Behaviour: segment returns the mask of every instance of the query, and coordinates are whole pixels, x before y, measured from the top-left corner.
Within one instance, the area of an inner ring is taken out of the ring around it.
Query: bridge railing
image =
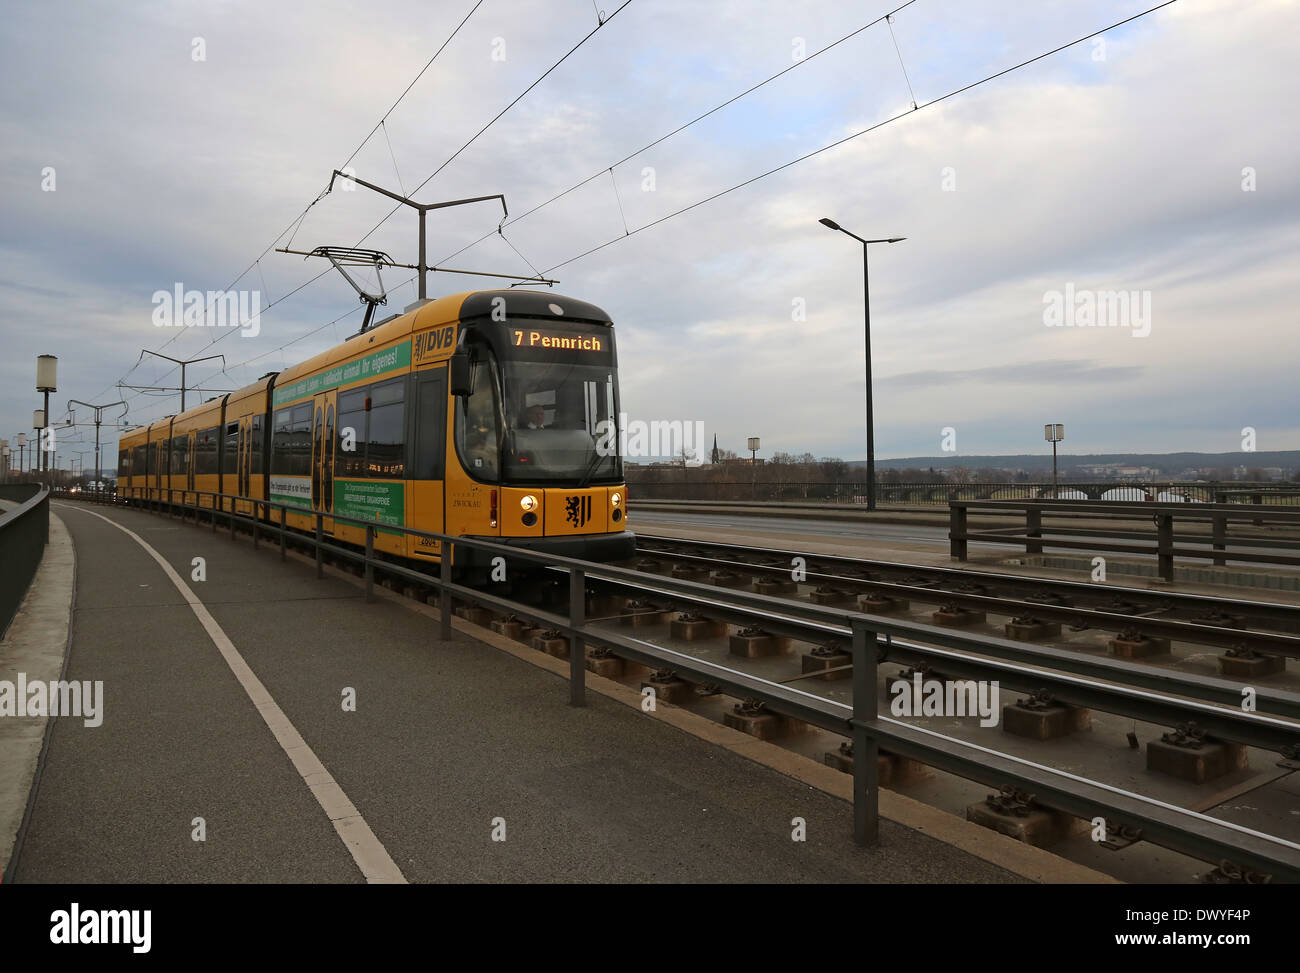
[[[0,499],[17,504],[15,509],[0,511],[0,638],[6,632],[24,597],[42,559],[49,534],[49,488],[35,483],[0,485]]]
[[[950,501],[950,556],[962,561],[967,560],[971,541],[1022,546],[1027,554],[1042,554],[1045,548],[1156,556],[1160,578],[1172,582],[1175,557],[1208,560],[1218,567],[1231,562],[1250,562],[1300,567],[1300,508],[1276,506],[1264,508],[1234,504],[1205,504],[1048,501],[962,501]],[[1108,521],[1125,521],[1153,525],[1144,529],[1104,528],[1052,525],[1046,518],[1057,517],[1072,518],[1104,512]],[[971,529],[970,513],[1023,515],[1024,527]],[[1229,537],[1230,526],[1249,523],[1253,526],[1274,526],[1286,529],[1286,535]],[[1175,523],[1210,525],[1210,533],[1184,537],[1182,545],[1176,542]]]
[[[907,506],[942,506],[953,500],[1044,500],[1054,498],[1078,501],[1225,503],[1300,506],[1300,488],[1284,481],[1257,484],[1153,480],[1131,481],[1062,481],[1054,488],[1050,482],[977,481],[960,483],[939,480],[923,482],[876,482],[877,504]],[[655,476],[641,476],[629,469],[627,476],[628,488],[634,499],[728,502],[808,502],[849,505],[866,503],[866,480],[846,478],[837,481],[814,478],[772,478],[771,468],[759,467],[752,477],[742,472],[710,477],[689,468],[681,475],[668,471],[655,471]]]
[[[1300,882],[1300,844],[1255,832],[1224,821],[950,737],[878,713],[878,664],[892,652],[927,651],[894,639],[915,638],[968,653],[1023,659],[1026,645],[992,637],[979,639],[941,628],[827,606],[792,604],[784,599],[657,575],[649,583],[644,572],[481,540],[475,540],[368,519],[313,511],[301,505],[194,491],[164,491],[160,497],[118,497],[120,503],[146,507],[217,528],[223,522],[233,538],[240,526],[251,533],[254,548],[263,536],[277,538],[282,561],[289,542],[314,552],[317,577],[323,577],[325,554],[362,566],[367,600],[372,600],[375,569],[438,591],[440,638],[451,638],[454,598],[524,618],[569,639],[569,688],[571,705],[585,706],[586,643],[590,641],[654,669],[671,668],[691,682],[714,684],[726,695],[763,701],[772,711],[851,738],[854,838],[860,845],[878,844],[878,754],[882,748],[965,778],[996,786],[1013,786],[1066,813],[1091,819],[1099,815],[1157,844],[1206,861],[1229,862],[1280,881]],[[852,701],[846,704],[605,628],[595,629],[587,615],[587,582],[593,578],[693,604],[739,624],[759,624],[803,639],[846,635],[852,666]],[[567,610],[562,614],[456,582],[452,574],[458,548],[566,575]],[[1223,708],[1200,716],[1228,722],[1256,743],[1285,750],[1284,756],[1300,761],[1300,743],[1290,744],[1292,723],[1278,725],[1275,717]],[[376,533],[397,533],[434,542],[441,557],[435,574],[375,555]],[[1173,695],[1152,701],[1150,692],[1130,691],[1128,701],[1118,701],[1120,692],[1094,687],[1123,712],[1166,720],[1180,704]],[[325,520],[365,529],[365,548],[345,546],[326,536]],[[307,517],[313,528],[308,534],[288,527],[287,516]],[[1277,694],[1283,710],[1296,700]],[[1048,676],[1035,673],[1035,686]],[[235,512],[241,504],[252,514]]]

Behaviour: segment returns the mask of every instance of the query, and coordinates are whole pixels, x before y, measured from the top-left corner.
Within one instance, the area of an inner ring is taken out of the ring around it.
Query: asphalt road
[[[653,534],[655,524],[679,528],[710,528],[757,533],[769,533],[869,540],[885,545],[898,544],[930,547],[941,554],[949,551],[948,527],[889,523],[866,523],[759,515],[701,513],[636,509],[629,514],[629,525],[635,531]],[[991,553],[1003,552],[1009,558],[1023,552],[1022,546],[971,541],[968,548]],[[1213,544],[1179,537],[1177,546],[1210,550]],[[1233,559],[1232,565],[1270,569],[1276,566],[1263,562]],[[1208,566],[1211,562],[1198,558],[1175,558],[1178,565]],[[1278,548],[1268,552],[1293,556],[1300,555],[1300,548]],[[1126,558],[1155,560],[1155,554],[1124,554]],[[1046,531],[1044,545],[1049,554],[1053,551],[1050,528]],[[1059,553],[1080,556],[1080,551],[1056,548]],[[1131,529],[1137,525],[1125,525]]]
[[[135,531],[183,577],[410,881],[427,882],[747,882],[1008,882],[1017,876],[899,824],[882,821],[882,846],[866,851],[851,844],[849,804],[594,693],[587,708],[571,709],[563,681],[544,670],[460,634],[440,643],[426,617],[383,600],[366,605],[357,588],[337,578],[317,581],[311,568],[226,536],[142,512],[85,507],[57,503],[76,545],[77,577],[68,678],[105,681],[104,724],[94,729],[75,719],[57,719],[15,879],[22,882],[359,882],[364,879],[330,821],[198,620],[159,565],[130,537],[93,515],[104,514]],[[791,818],[807,820],[807,841],[791,841]],[[207,581],[190,581],[194,557],[205,557]],[[506,841],[492,841],[493,818],[506,819]],[[345,687],[356,692],[356,712],[342,710]],[[196,816],[205,821],[206,841],[191,840]]]
[[[749,530],[842,538],[856,538],[933,546],[948,550],[948,527],[882,523],[858,523],[807,518],[787,518],[766,515],[698,514],[635,509],[629,517],[633,529],[660,524],[678,527],[703,527],[733,530]],[[971,547],[1001,548],[1005,545],[991,545],[972,542]]]

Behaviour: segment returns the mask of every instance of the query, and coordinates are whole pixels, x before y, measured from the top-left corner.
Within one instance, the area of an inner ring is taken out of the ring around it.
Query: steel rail
[[[1256,690],[1256,712],[1242,711],[1241,685],[1231,681],[1164,672],[1153,674],[1149,666],[1071,653],[1064,659],[1051,649],[1010,640],[955,635],[950,629],[913,623],[886,623],[879,615],[870,617],[872,630],[889,638],[876,644],[881,660],[928,661],[942,674],[1005,681],[1027,693],[1045,689],[1059,701],[1168,727],[1191,720],[1218,737],[1278,752],[1300,746],[1300,715],[1300,695],[1272,690]],[[856,613],[834,611],[759,595],[750,595],[739,605],[725,597],[739,592],[679,580],[666,587],[656,581],[632,584],[641,593],[654,593],[701,608],[707,616],[735,624],[758,623],[769,633],[813,644],[830,639],[852,637],[847,618]],[[1143,686],[1124,685],[1135,669],[1148,676]],[[593,568],[587,572],[590,580],[603,580],[603,571]],[[899,640],[920,639],[937,643],[937,647]],[[760,608],[756,598],[771,603]],[[1170,693],[1171,686],[1185,698]]]
[[[1300,658],[1300,636],[1208,625],[1195,622],[1073,606],[1067,606],[895,582],[878,581],[809,571],[805,574],[808,583],[821,582],[883,592],[903,598],[993,612],[1014,617],[1029,615],[1038,619],[1065,622],[1087,621],[1087,628],[1137,629],[1151,635],[1225,648],[1245,646],[1292,658]],[[680,560],[702,562],[743,571],[788,576],[789,568],[758,565],[682,553],[671,553],[664,556]]]
[[[1300,607],[1281,603],[1178,592],[1156,592],[1143,588],[1046,578],[1036,578],[992,572],[855,558],[842,555],[804,552],[777,548],[760,548],[723,542],[691,540],[638,533],[638,554],[644,543],[688,546],[704,549],[720,549],[761,557],[790,559],[800,557],[810,564],[820,562],[838,565],[848,569],[894,573],[926,574],[958,584],[982,584],[1022,588],[1059,596],[1101,600],[1118,598],[1136,603],[1161,602],[1160,606],[1189,611],[1229,613],[1286,624],[1300,632]],[[657,553],[667,556],[677,553],[647,548],[644,553]],[[746,563],[746,570],[759,566]]]

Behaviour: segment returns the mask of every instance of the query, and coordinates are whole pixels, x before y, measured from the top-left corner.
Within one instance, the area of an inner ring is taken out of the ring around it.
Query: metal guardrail
[[[1230,504],[1175,504],[1057,501],[950,501],[950,556],[966,562],[969,541],[1023,546],[1027,554],[1041,554],[1045,547],[1157,556],[1159,577],[1172,582],[1175,557],[1205,559],[1220,567],[1233,560],[1300,567],[1300,553],[1270,554],[1268,550],[1300,551],[1300,509],[1246,507]],[[1112,520],[1154,521],[1155,531],[1128,531],[1116,528],[1087,528],[1044,525],[1044,516],[1091,514],[1103,512]],[[1292,536],[1282,538],[1228,537],[1229,524],[1248,522],[1255,526],[1275,524],[1297,529]],[[969,520],[972,511],[1025,516],[1023,527],[971,530]],[[1175,521],[1209,523],[1211,535],[1197,537],[1194,543],[1209,544],[1210,549],[1175,544]],[[1082,536],[1091,540],[1070,540]]]
[[[18,610],[42,559],[49,534],[49,489],[39,484],[0,485],[0,499],[20,503],[16,509],[0,513],[0,638],[4,635]]]
[[[1193,503],[1233,502],[1242,504],[1297,505],[1300,488],[1286,480],[1261,483],[1233,482],[1191,482],[1151,479],[1136,481],[1096,480],[1059,482],[1055,488],[1050,482],[1007,482],[985,481],[958,483],[944,480],[893,482],[877,479],[877,503],[884,504],[945,506],[950,500],[1036,500],[1052,498],[1054,490],[1059,499],[1104,502],[1160,502],[1172,496]],[[728,479],[707,479],[694,469],[659,472],[659,477],[639,477],[634,467],[626,468],[628,490],[633,499],[730,502],[807,502],[828,505],[854,505],[866,503],[866,479],[765,479],[776,468],[767,466],[752,468],[740,463]]]
[[[730,696],[760,699],[773,711],[853,739],[853,830],[856,843],[873,846],[879,842],[877,757],[881,748],[992,786],[1012,785],[1039,795],[1045,804],[1084,818],[1104,816],[1109,824],[1140,830],[1144,839],[1205,861],[1228,861],[1282,881],[1300,882],[1300,844],[1285,840],[886,717],[878,714],[878,662],[895,634],[947,637],[945,630],[825,606],[807,606],[805,618],[849,633],[852,665],[852,704],[845,704],[619,633],[591,627],[586,615],[587,579],[594,578],[641,588],[652,587],[716,605],[721,594],[731,602],[722,610],[747,613],[747,618],[769,624],[792,606],[785,600],[682,580],[653,577],[625,568],[337,514],[325,515],[297,505],[185,490],[182,500],[122,498],[119,502],[193,516],[197,525],[206,514],[215,533],[219,518],[226,520],[232,539],[241,524],[251,532],[255,548],[262,534],[277,536],[282,560],[289,540],[314,551],[317,577],[323,577],[324,553],[362,564],[367,600],[372,600],[375,568],[439,592],[439,637],[451,638],[453,598],[492,607],[557,630],[570,639],[569,691],[571,705],[585,706],[586,642],[598,642],[624,657],[657,668],[670,667],[697,682],[713,683]],[[456,548],[466,548],[568,575],[568,610],[564,616],[452,581]],[[437,575],[375,557],[374,540],[378,530],[438,541],[442,555]],[[365,529],[365,552],[327,542],[323,529],[324,518]],[[289,513],[313,519],[311,535],[289,529],[285,519]],[[235,513],[232,501],[252,505],[254,516]],[[963,639],[987,651],[990,640]]]

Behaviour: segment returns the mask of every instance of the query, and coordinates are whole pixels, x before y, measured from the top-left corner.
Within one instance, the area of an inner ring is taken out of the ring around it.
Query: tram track
[[[1300,606],[1112,585],[862,559],[784,549],[752,547],[716,542],[638,535],[637,570],[657,571],[666,565],[673,576],[788,596],[824,605],[853,605],[870,614],[906,615],[914,603],[936,606],[948,625],[967,625],[983,620],[979,613],[1006,616],[1009,637],[1048,640],[1068,626],[1068,632],[1107,631],[1131,636],[1120,641],[1162,640],[1229,650],[1232,660],[1271,656],[1272,662],[1254,666],[1265,679],[1283,658],[1300,659]],[[1147,648],[1165,649],[1163,642]]]

